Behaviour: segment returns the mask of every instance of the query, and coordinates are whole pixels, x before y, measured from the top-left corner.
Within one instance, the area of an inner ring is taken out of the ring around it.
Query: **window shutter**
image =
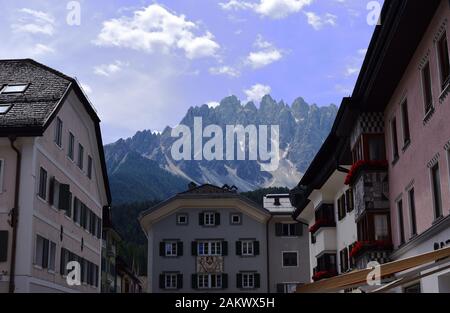
[[[253,246],[254,244],[254,255],[259,255],[260,253],[260,245],[259,241],[254,241]]]
[[[191,251],[193,256],[197,256],[198,249],[197,248],[197,242],[195,241],[193,241],[191,245]]]
[[[5,262],[7,261],[8,247],[8,238],[9,232],[7,231],[0,231],[0,262]]]
[[[161,289],[165,289],[165,276],[164,274],[160,274],[159,277],[159,288]]]
[[[97,220],[97,238],[99,239],[101,238],[102,230],[102,221],[99,217]]]
[[[227,289],[228,287],[228,274],[224,273],[222,275],[222,289]]]
[[[200,213],[199,216],[199,225],[203,226],[204,224],[204,213]]]
[[[183,242],[177,242],[177,256],[183,256]]]
[[[69,215],[70,205],[70,196],[69,198],[70,190],[70,186],[65,184],[61,184],[59,190],[59,209],[65,211],[67,215]]]
[[[43,242],[43,254],[42,259],[43,257],[42,264],[41,263],[42,267],[43,268],[45,269],[48,268],[49,245],[49,241],[46,239],[44,239]]]
[[[177,289],[182,289],[183,287],[183,274],[177,274]]]
[[[220,213],[215,213],[215,224],[216,226],[220,225]]]
[[[165,253],[165,244],[164,242],[160,242],[160,248],[159,246],[160,250],[159,248],[160,252],[160,256],[166,256]]]
[[[197,274],[192,274],[191,279],[192,290],[193,289],[197,289],[198,287]]]
[[[281,237],[282,236],[283,226],[281,223],[276,223],[275,226],[276,235],[277,237]]]
[[[236,255],[240,256],[241,254],[242,256],[242,242],[240,241],[236,241]]]
[[[254,276],[255,289],[256,288],[260,288],[260,275],[259,273],[255,273]]]
[[[284,284],[280,283],[278,283],[276,289],[277,287],[277,293],[284,293]]]
[[[55,177],[52,176],[50,179],[49,186],[49,204],[52,205],[54,204],[54,191],[55,181]]]
[[[236,287],[238,288],[242,288],[242,274],[238,273],[236,276]]]
[[[227,256],[228,254],[228,242],[226,241],[222,241],[222,256]]]
[[[294,227],[295,227],[295,236],[298,236],[299,237],[303,235],[303,225],[300,223],[296,223]]]
[[[60,263],[60,274],[63,275],[65,274],[65,270],[66,258],[65,259],[66,254],[65,251],[67,251],[63,248],[61,248]]]

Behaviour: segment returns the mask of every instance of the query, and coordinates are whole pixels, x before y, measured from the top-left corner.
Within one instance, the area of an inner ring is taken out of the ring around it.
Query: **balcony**
[[[332,227],[336,227],[336,224],[334,214],[334,205],[332,204],[321,204],[317,210],[316,208],[315,215],[315,220],[316,222],[311,226],[309,230],[311,234],[315,234],[316,232],[322,228]]]
[[[336,254],[330,253],[326,253],[317,258],[317,265],[313,270],[313,275],[312,280],[314,281],[318,281],[324,279],[333,277],[338,275],[337,271],[336,262]]]
[[[391,240],[377,240],[373,241],[359,241],[354,244],[349,254],[351,258],[353,258],[358,269],[362,269],[367,268],[368,263],[374,261],[380,264],[386,263],[390,261],[390,254],[392,253],[393,247]]]

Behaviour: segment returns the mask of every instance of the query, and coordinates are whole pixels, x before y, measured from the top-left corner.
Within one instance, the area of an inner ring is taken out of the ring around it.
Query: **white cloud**
[[[345,75],[346,76],[352,76],[358,74],[360,70],[358,67],[353,67],[349,66],[346,68]]]
[[[45,12],[32,10],[27,8],[23,8],[18,11],[21,15],[21,17],[17,19],[19,21],[11,25],[11,27],[14,32],[18,32],[34,34],[41,34],[51,36],[54,34],[55,19],[50,14]]]
[[[264,96],[270,94],[271,90],[271,87],[267,85],[258,84],[254,84],[251,88],[244,90],[245,95],[247,96],[247,100],[248,102],[252,101],[256,103],[259,103]]]
[[[252,52],[247,56],[246,61],[249,65],[255,69],[261,68],[280,60],[283,56],[282,51],[276,48],[271,42],[265,41],[261,35],[258,36],[253,46],[261,50]]]
[[[307,17],[308,24],[310,24],[315,30],[319,30],[323,28],[326,25],[332,26],[336,26],[337,16],[329,13],[327,13],[323,16],[322,17],[313,12],[305,12],[305,13]]]
[[[199,27],[194,22],[187,20],[184,15],[178,15],[157,4],[153,4],[141,10],[135,11],[133,17],[122,16],[122,17],[105,21],[102,29],[95,42],[99,46],[108,46],[123,47],[152,53],[156,51],[167,53],[177,49],[184,51],[186,57],[190,59],[215,56],[220,46],[214,39],[214,36],[209,31],[202,35],[194,34]]]
[[[268,17],[274,19],[279,19],[284,18],[291,14],[300,12],[304,7],[310,5],[314,0],[259,0],[259,2],[252,2],[241,0],[230,0],[225,3],[220,3],[221,8],[225,10],[252,10],[262,16]]]
[[[91,94],[92,92],[92,88],[87,84],[82,83],[80,84],[83,91],[87,94]]]
[[[209,108],[215,108],[219,106],[220,104],[219,102],[215,101],[210,101],[206,103]]]
[[[221,66],[217,67],[213,67],[209,68],[209,72],[214,75],[226,75],[232,77],[238,77],[240,76],[240,72],[238,69],[228,66]]]
[[[31,53],[36,56],[41,55],[47,54],[51,54],[55,52],[55,51],[52,47],[42,44],[38,43],[31,49]]]
[[[120,61],[116,61],[113,63],[109,64],[105,64],[94,67],[94,72],[96,75],[108,77],[111,76],[111,75],[121,71],[124,65],[125,64]]]

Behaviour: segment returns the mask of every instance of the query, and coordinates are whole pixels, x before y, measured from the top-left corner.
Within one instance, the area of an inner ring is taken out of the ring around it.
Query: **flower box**
[[[329,278],[336,276],[337,276],[337,271],[331,270],[326,270],[324,271],[320,271],[314,274],[312,278],[314,282],[315,281],[318,281],[322,279]]]
[[[322,227],[333,227],[336,225],[334,221],[327,219],[320,219],[316,221],[316,223],[309,228],[309,231],[314,234],[316,232]]]
[[[392,245],[391,241],[387,240],[377,240],[375,241],[357,241],[354,246],[349,253],[350,257],[356,257],[366,250],[392,250]]]
[[[365,168],[376,169],[387,169],[388,165],[388,161],[386,160],[375,161],[365,160],[361,160],[353,164],[349,172],[346,177],[345,181],[345,185],[350,185],[353,181],[357,175],[360,170]]]

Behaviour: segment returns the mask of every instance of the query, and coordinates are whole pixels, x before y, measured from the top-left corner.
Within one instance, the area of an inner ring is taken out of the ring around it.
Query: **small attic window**
[[[0,114],[6,114],[12,106],[12,104],[0,104]]]
[[[281,199],[277,197],[275,198],[274,199],[274,205],[277,206],[281,206],[280,200]]]
[[[2,94],[19,93],[23,93],[26,89],[28,86],[28,84],[17,84],[13,85],[7,85],[4,87],[0,93]]]

